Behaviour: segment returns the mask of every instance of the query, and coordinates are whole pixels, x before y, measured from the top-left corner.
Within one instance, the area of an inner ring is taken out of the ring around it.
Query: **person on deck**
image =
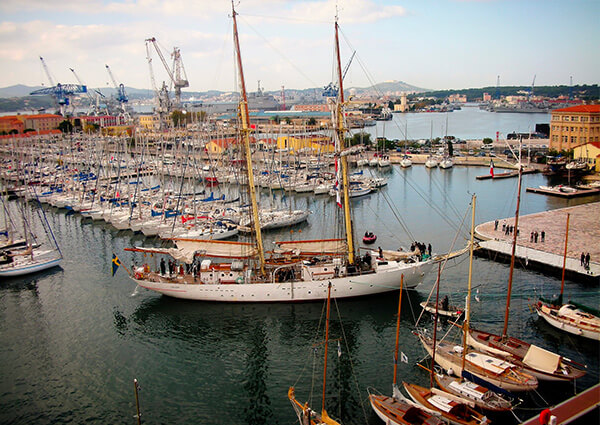
[[[160,274],[164,276],[166,272],[166,266],[164,258],[162,258],[160,262]]]

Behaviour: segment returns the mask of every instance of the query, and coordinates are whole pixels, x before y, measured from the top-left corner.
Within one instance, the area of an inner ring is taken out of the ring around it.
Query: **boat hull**
[[[536,308],[537,315],[541,317],[548,323],[554,327],[569,333],[598,341],[600,341],[600,330],[596,331],[589,330],[574,326],[567,323],[566,320],[562,320],[558,317],[555,317],[550,314],[542,309],[542,306],[537,305]]]
[[[59,265],[63,258],[57,258],[38,262],[31,264],[24,264],[11,268],[4,268],[0,269],[0,277],[13,277],[26,275],[31,274],[51,268]]]
[[[401,277],[404,274],[404,288],[413,289],[421,283],[425,274],[429,272],[433,266],[432,260],[427,262],[407,264],[405,266],[390,264],[383,266],[375,273],[356,276],[341,277],[329,279],[298,281],[275,283],[219,284],[178,284],[167,282],[156,282],[134,279],[139,286],[165,295],[177,298],[202,301],[232,302],[307,302],[327,299],[328,282],[332,284],[331,298],[348,298],[372,295],[399,290]]]

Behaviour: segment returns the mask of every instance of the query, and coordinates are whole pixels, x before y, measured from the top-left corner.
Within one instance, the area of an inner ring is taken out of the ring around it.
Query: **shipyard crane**
[[[325,87],[324,86],[323,96],[326,97],[336,97],[338,93],[338,85],[332,82]],[[354,50],[351,56],[342,73],[342,80],[344,79],[347,72],[348,71],[354,57],[356,53]]]
[[[497,78],[496,88],[495,97],[498,101],[500,98],[500,87],[499,89],[500,83],[500,75],[498,75]]]
[[[152,58],[150,52],[150,39],[146,39],[145,44],[152,88],[155,93],[155,111],[159,117],[159,129],[163,128],[166,121],[165,118],[171,111],[171,102],[169,96],[169,92],[165,82],[163,81],[161,89],[157,87],[152,64]]]
[[[536,75],[534,75],[530,90],[529,92],[528,99],[529,101],[529,98],[533,97],[534,93],[534,88],[536,77]]]
[[[173,64],[170,68],[161,50],[155,37],[150,38],[146,39],[146,43],[152,43],[162,63],[170,78],[170,85],[175,89],[175,104],[177,108],[181,108],[181,89],[189,86],[189,82],[185,71],[181,57],[180,49],[174,47],[173,53],[170,54],[173,59]]]
[[[574,77],[570,76],[569,94],[568,100],[573,100],[573,78]]]
[[[92,89],[95,94],[88,90],[87,95],[90,101],[91,113],[93,115],[100,115],[101,112],[99,102],[100,97],[105,98],[105,97],[100,91],[96,89]],[[78,75],[73,68],[69,68],[73,74],[80,85],[85,86],[81,79]]]
[[[60,114],[64,116],[66,111],[66,107],[71,104],[70,97],[80,93],[87,93],[87,86],[80,84],[63,84],[59,83],[55,84],[48,68],[43,58],[40,55],[40,59],[51,86],[49,87],[36,90],[30,93],[30,95],[49,95],[53,97],[57,106],[60,110]]]
[[[125,105],[128,101],[128,97],[125,91],[125,87],[123,83],[117,84],[116,80],[108,64],[105,65],[111,80],[116,90],[117,90],[116,99],[119,102],[121,110],[121,114],[127,118],[129,118],[129,115],[126,110]]]

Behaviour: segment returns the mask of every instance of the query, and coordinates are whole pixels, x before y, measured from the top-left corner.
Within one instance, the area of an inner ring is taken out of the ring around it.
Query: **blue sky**
[[[600,0],[409,0],[239,0],[236,5],[246,80],[249,90],[255,90],[258,79],[267,90],[323,86],[332,80],[333,58],[333,20],[337,6],[341,31],[342,63],[347,62],[353,50],[357,52],[346,77],[345,85],[364,87],[381,81],[400,80],[422,88],[441,89],[494,86],[499,74],[501,85],[530,85],[536,74],[536,85],[568,84],[571,75],[575,84],[599,83]],[[232,41],[231,1],[225,0],[63,0],[59,2],[36,0],[1,0],[0,9],[0,86],[49,84],[38,57],[43,56],[55,80],[65,83],[76,82],[68,68],[73,67],[88,86],[107,87],[109,78],[104,65],[109,64],[117,79],[125,85],[140,88],[151,88],[144,39],[155,36],[167,57],[174,46],[180,47],[191,90],[236,90]],[[154,53],[153,66],[158,83],[167,78],[158,58]]]

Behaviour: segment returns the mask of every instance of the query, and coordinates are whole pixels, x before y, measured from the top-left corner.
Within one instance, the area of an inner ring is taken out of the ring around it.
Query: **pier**
[[[576,281],[585,281],[595,283],[600,283],[600,202],[588,204],[531,214],[519,217],[519,233],[515,255],[517,260],[515,264],[530,269],[535,269],[547,274],[558,276],[562,275],[567,212],[570,216],[568,246],[565,270],[566,278]],[[514,217],[498,219],[498,227],[496,231],[494,221],[481,224],[476,227],[477,236],[484,241],[480,243],[480,249],[474,251],[476,255],[503,262],[511,261],[513,234],[506,234],[502,229],[503,225],[514,225]],[[591,259],[589,269],[581,265],[580,257],[582,252],[590,254]],[[537,242],[531,238],[531,232],[538,232]],[[543,230],[546,236],[542,242],[541,235]]]
[[[570,198],[586,196],[596,195],[600,194],[600,189],[575,189],[572,191],[563,191],[559,189],[553,189],[535,188],[529,187],[525,189],[528,192],[543,194],[547,195],[560,197],[570,199]]]
[[[600,384],[596,384],[596,385],[580,393],[549,409],[550,411],[550,415],[556,417],[556,424],[568,424],[583,417],[597,408],[600,404]],[[525,425],[538,425],[541,423],[539,414],[522,423]],[[594,423],[592,418],[589,423]]]

